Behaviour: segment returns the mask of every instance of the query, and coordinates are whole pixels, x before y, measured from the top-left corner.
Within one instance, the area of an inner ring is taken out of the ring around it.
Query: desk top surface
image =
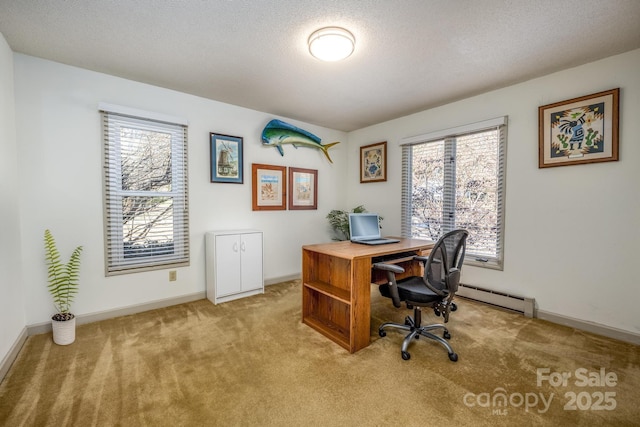
[[[407,251],[429,249],[435,245],[434,241],[420,239],[406,238],[400,238],[400,242],[380,245],[369,245],[353,243],[349,241],[342,241],[320,244],[304,245],[301,249],[348,259],[378,256]]]

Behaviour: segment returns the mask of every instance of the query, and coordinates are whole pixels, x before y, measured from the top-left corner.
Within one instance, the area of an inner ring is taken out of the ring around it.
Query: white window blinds
[[[506,139],[506,117],[405,139],[401,141],[403,170],[402,178],[402,235],[437,240],[442,234],[457,228],[465,228],[468,232],[466,263],[502,269],[503,258]]]
[[[189,264],[188,198],[187,183],[187,128],[183,120],[174,120],[182,123],[172,123],[164,121],[171,118],[150,114],[140,117],[129,115],[132,110],[124,108],[113,108],[101,104],[103,124],[104,162],[105,251],[106,275],[180,266]]]

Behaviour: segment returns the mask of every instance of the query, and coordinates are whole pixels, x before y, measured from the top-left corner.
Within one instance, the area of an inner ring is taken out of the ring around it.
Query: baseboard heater
[[[515,311],[519,312],[530,318],[534,317],[535,299],[529,298],[498,292],[464,284],[460,284],[456,295],[466,298]]]

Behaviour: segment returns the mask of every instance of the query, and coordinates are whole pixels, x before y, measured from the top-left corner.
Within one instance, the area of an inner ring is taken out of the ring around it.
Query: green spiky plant
[[[341,241],[350,239],[349,220],[348,221],[349,213],[366,213],[367,211],[362,204],[349,211],[341,210],[331,210],[326,217],[334,231],[335,235],[332,240]],[[383,219],[381,216],[380,221]]]
[[[80,264],[80,257],[83,247],[79,246],[75,248],[69,260],[65,265],[62,261],[53,236],[48,228],[44,233],[45,253],[46,262],[48,269],[48,289],[53,298],[54,305],[58,312],[51,319],[61,321],[71,320],[75,316],[69,311],[74,298],[77,293]]]

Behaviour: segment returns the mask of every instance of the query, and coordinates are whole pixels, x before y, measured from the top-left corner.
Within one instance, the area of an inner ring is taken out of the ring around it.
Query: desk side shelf
[[[344,289],[339,288],[327,283],[320,281],[313,281],[306,283],[305,281],[304,286],[334,299],[350,305],[350,292]]]
[[[303,250],[303,275],[302,279],[303,293],[303,322],[329,338],[351,352],[351,314],[352,296],[349,277],[352,263],[348,260],[335,258],[327,255]]]
[[[304,318],[303,322],[317,331],[321,333],[336,343],[348,350],[350,350],[349,331],[336,324],[312,314]]]
[[[348,350],[351,350],[350,336],[351,320],[351,309],[350,292],[320,281],[303,282],[303,322],[329,338]]]

